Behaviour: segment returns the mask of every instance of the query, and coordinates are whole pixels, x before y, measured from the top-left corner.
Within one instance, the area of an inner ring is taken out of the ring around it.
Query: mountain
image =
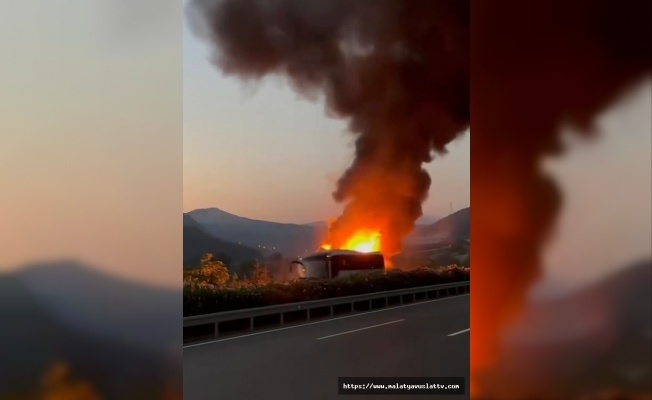
[[[434,223],[440,219],[440,218],[434,216],[428,215],[423,215],[423,216],[418,219],[417,218],[416,225],[429,225]],[[328,224],[326,221],[316,221],[311,223],[303,224],[303,225],[316,227],[323,228],[323,229],[327,228]]]
[[[429,215],[423,215],[416,221],[416,225],[430,225],[440,220],[440,218],[435,216]]]
[[[183,225],[183,253],[184,267],[193,267],[198,266],[202,257],[207,253],[213,254],[215,259],[222,261],[229,267],[256,260],[262,260],[264,256],[262,252],[244,245],[230,242],[219,238],[209,233],[208,229],[200,224],[188,214],[184,214]]]
[[[206,233],[206,229],[201,224],[191,217],[188,213],[184,213],[183,216],[183,226],[186,227],[191,227],[196,228]]]
[[[11,368],[0,368],[0,398],[32,391],[45,372],[56,363],[66,363],[74,377],[87,381],[106,399],[128,399],[161,398],[165,382],[180,374],[178,347],[181,342],[181,311],[180,291],[161,289],[123,281],[98,272],[74,262],[61,262],[33,265],[10,274],[0,274],[0,316],[3,322],[0,331],[0,350],[3,360],[10,360]]]
[[[255,248],[262,248],[292,257],[314,251],[319,245],[326,231],[326,226],[321,224],[313,225],[305,225],[264,221],[241,217],[216,208],[194,210],[188,213],[191,218],[201,224],[211,235],[233,243],[240,243]]]
[[[303,224],[305,226],[309,226],[313,227],[322,228],[324,229],[328,227],[328,222],[324,221],[316,221],[314,222]]]
[[[181,339],[181,334],[177,330],[182,324],[171,317],[176,314],[181,318],[183,306],[180,301],[181,289],[171,289],[145,285],[109,275],[75,261],[56,262],[26,265],[12,275],[44,307],[59,320],[79,329],[92,333],[119,338],[137,345],[154,349],[175,349]]]
[[[195,227],[199,230],[203,230],[214,237],[234,243],[240,243],[254,249],[259,249],[265,254],[273,252],[279,252],[286,256],[292,257],[311,252],[318,248],[327,232],[328,226],[327,221],[316,221],[304,224],[281,223],[251,219],[232,214],[217,208],[209,208],[191,211],[184,215],[184,241],[186,234],[186,225]],[[448,225],[453,227],[454,235],[462,235],[464,239],[468,238],[469,227],[464,225],[464,218],[466,210],[466,225],[470,225],[468,208],[439,220],[435,217],[427,215],[420,217],[417,221],[416,235],[423,231],[425,236],[430,236],[431,231],[436,233],[449,230]],[[223,251],[225,257],[230,255],[228,251]],[[184,244],[184,260],[186,258]],[[199,235],[196,231],[192,235]]]
[[[652,381],[652,295],[652,260],[632,264],[596,283],[554,299],[532,301],[522,314],[506,331],[503,340],[501,369],[509,382],[527,382],[529,377],[518,374],[527,373],[537,376],[542,390],[556,385],[577,393],[616,387],[648,392]],[[522,368],[525,363],[529,368]]]
[[[416,238],[429,237],[438,237],[446,241],[452,241],[456,242],[468,239],[470,238],[470,209],[468,207],[457,211],[443,218],[432,224],[425,226],[418,226],[412,236]]]

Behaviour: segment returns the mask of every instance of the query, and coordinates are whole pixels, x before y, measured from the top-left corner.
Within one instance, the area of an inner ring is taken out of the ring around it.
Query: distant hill
[[[215,259],[222,261],[231,268],[236,268],[239,264],[256,260],[262,260],[264,256],[262,252],[242,244],[233,243],[219,238],[211,234],[208,228],[204,227],[188,214],[183,214],[183,253],[184,267],[193,267],[198,266],[202,257],[207,253],[213,254]]]
[[[316,221],[311,223],[301,224],[304,226],[308,226],[323,229],[327,229],[328,225],[328,222],[326,221]]]
[[[440,237],[447,241],[451,241],[456,242],[465,240],[470,238],[470,208],[464,208],[453,213],[443,218],[432,224],[425,226],[418,226],[415,230],[413,237],[422,237],[435,236]]]
[[[183,226],[186,227],[193,227],[201,230],[205,232],[206,232],[206,230],[203,226],[203,225],[198,222],[194,219],[188,214],[184,212],[183,217]]]
[[[188,213],[191,218],[202,225],[211,235],[233,243],[239,243],[257,249],[259,245],[262,251],[278,252],[291,257],[314,251],[319,245],[327,229],[326,225],[318,223],[305,225],[273,222],[250,219],[232,214],[216,208],[194,210]]]
[[[652,362],[650,356],[652,348],[652,263],[649,260],[629,265],[596,283],[555,299],[532,302],[512,326],[507,328],[503,342],[503,368],[510,371],[507,379],[511,382],[528,381],[520,378],[514,371],[524,372],[518,365],[532,365],[532,359],[536,357],[536,373],[543,385],[547,386],[556,379],[562,381],[555,384],[578,393],[610,388],[625,388],[648,391],[652,382]]]
[[[182,305],[179,301],[181,293],[181,286],[177,290],[146,285],[116,277],[74,261],[63,261],[24,266],[12,275],[53,315],[56,315],[59,320],[92,333],[118,337],[138,345],[155,349],[166,348],[175,349],[181,335],[173,329],[158,329],[152,330],[152,326],[164,326],[174,320],[169,316],[175,314],[182,315]],[[176,328],[175,324],[169,328]]]
[[[265,255],[279,252],[288,257],[293,257],[312,252],[320,245],[327,232],[328,226],[327,221],[319,221],[303,224],[282,223],[251,219],[226,212],[218,208],[197,209],[184,214],[184,242],[187,230],[189,235],[193,235],[192,242],[199,241],[194,237],[201,235],[194,230],[185,229],[190,226],[222,240],[241,244],[260,251]],[[464,214],[466,210],[466,225],[469,224],[468,208],[438,220],[435,216],[425,215],[417,219],[417,227],[415,234],[422,232],[427,236],[432,232],[448,231],[447,225],[451,225],[453,234],[463,236],[462,240],[468,238],[469,227],[464,225]],[[222,259],[230,255],[229,251],[222,250]],[[220,251],[213,251],[216,256]],[[184,260],[186,258],[184,243]],[[200,256],[194,255],[195,259]]]
[[[424,215],[416,221],[416,225],[429,225],[433,223],[434,223],[440,219],[441,218],[429,215]],[[327,228],[328,224],[326,221],[317,221],[309,223],[303,225],[323,228]]]
[[[416,224],[419,225],[430,225],[440,220],[440,217],[438,217],[430,215],[424,215],[417,219]]]
[[[74,376],[87,381],[101,393],[103,399],[126,399],[161,398],[163,388],[161,383],[182,372],[176,366],[174,352],[181,340],[181,316],[180,291],[156,288],[124,281],[93,270],[74,262],[60,262],[28,266],[10,274],[0,274],[0,316],[4,324],[0,332],[0,353],[5,360],[12,360],[12,368],[0,368],[0,399],[11,393],[31,391],[47,369],[57,362],[68,364]],[[177,322],[171,315],[179,315]]]

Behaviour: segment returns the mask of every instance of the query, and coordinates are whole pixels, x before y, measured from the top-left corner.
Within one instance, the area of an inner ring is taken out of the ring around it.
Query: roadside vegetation
[[[241,276],[230,274],[228,268],[222,262],[214,260],[210,253],[203,257],[199,268],[184,271],[184,316],[188,316],[241,309],[353,295],[463,281],[468,281],[470,277],[470,268],[454,265],[434,268],[422,267],[405,270],[394,269],[386,272],[368,275],[355,275],[351,277],[317,281],[297,280],[285,282],[274,282],[271,275],[263,265],[255,264],[250,275]]]

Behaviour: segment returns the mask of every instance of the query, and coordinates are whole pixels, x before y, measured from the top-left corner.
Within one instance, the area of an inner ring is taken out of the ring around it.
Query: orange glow
[[[380,234],[378,231],[368,230],[359,230],[350,238],[345,242],[344,249],[357,251],[362,252],[375,252],[380,251]]]
[[[381,236],[379,231],[375,230],[362,229],[357,231],[349,238],[345,241],[344,245],[339,248],[343,250],[349,250],[367,253],[373,252],[377,252],[381,250],[381,241],[380,243]],[[321,245],[321,249],[326,250],[331,250],[332,246],[328,244]]]

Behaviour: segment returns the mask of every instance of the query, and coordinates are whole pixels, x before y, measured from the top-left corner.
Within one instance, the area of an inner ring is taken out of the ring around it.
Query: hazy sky
[[[25,262],[48,261],[73,258],[113,274],[161,285],[179,287],[181,282],[182,244],[181,210],[182,170],[182,70],[180,6],[175,1],[133,0],[125,3],[106,0],[0,1],[0,258],[0,271],[17,267]]]
[[[184,212],[199,208],[216,207],[243,216],[274,221],[303,223],[337,216],[342,208],[331,197],[337,179],[350,163],[353,155],[352,135],[346,132],[346,122],[325,117],[323,102],[312,103],[295,95],[280,77],[269,78],[256,87],[244,87],[242,83],[231,77],[225,77],[209,62],[210,48],[184,28]],[[469,134],[451,145],[449,154],[428,166],[433,181],[429,199],[424,206],[424,214],[443,216],[449,213],[451,201],[455,210],[469,206]]]
[[[568,157],[548,160],[546,167],[561,187],[564,198],[563,206],[558,221],[557,234],[551,242],[545,254],[545,280],[569,288],[579,284],[595,281],[633,262],[652,257],[652,81],[648,78],[639,86],[633,88],[597,119],[598,140],[588,142],[580,140],[571,141],[571,150]]]

